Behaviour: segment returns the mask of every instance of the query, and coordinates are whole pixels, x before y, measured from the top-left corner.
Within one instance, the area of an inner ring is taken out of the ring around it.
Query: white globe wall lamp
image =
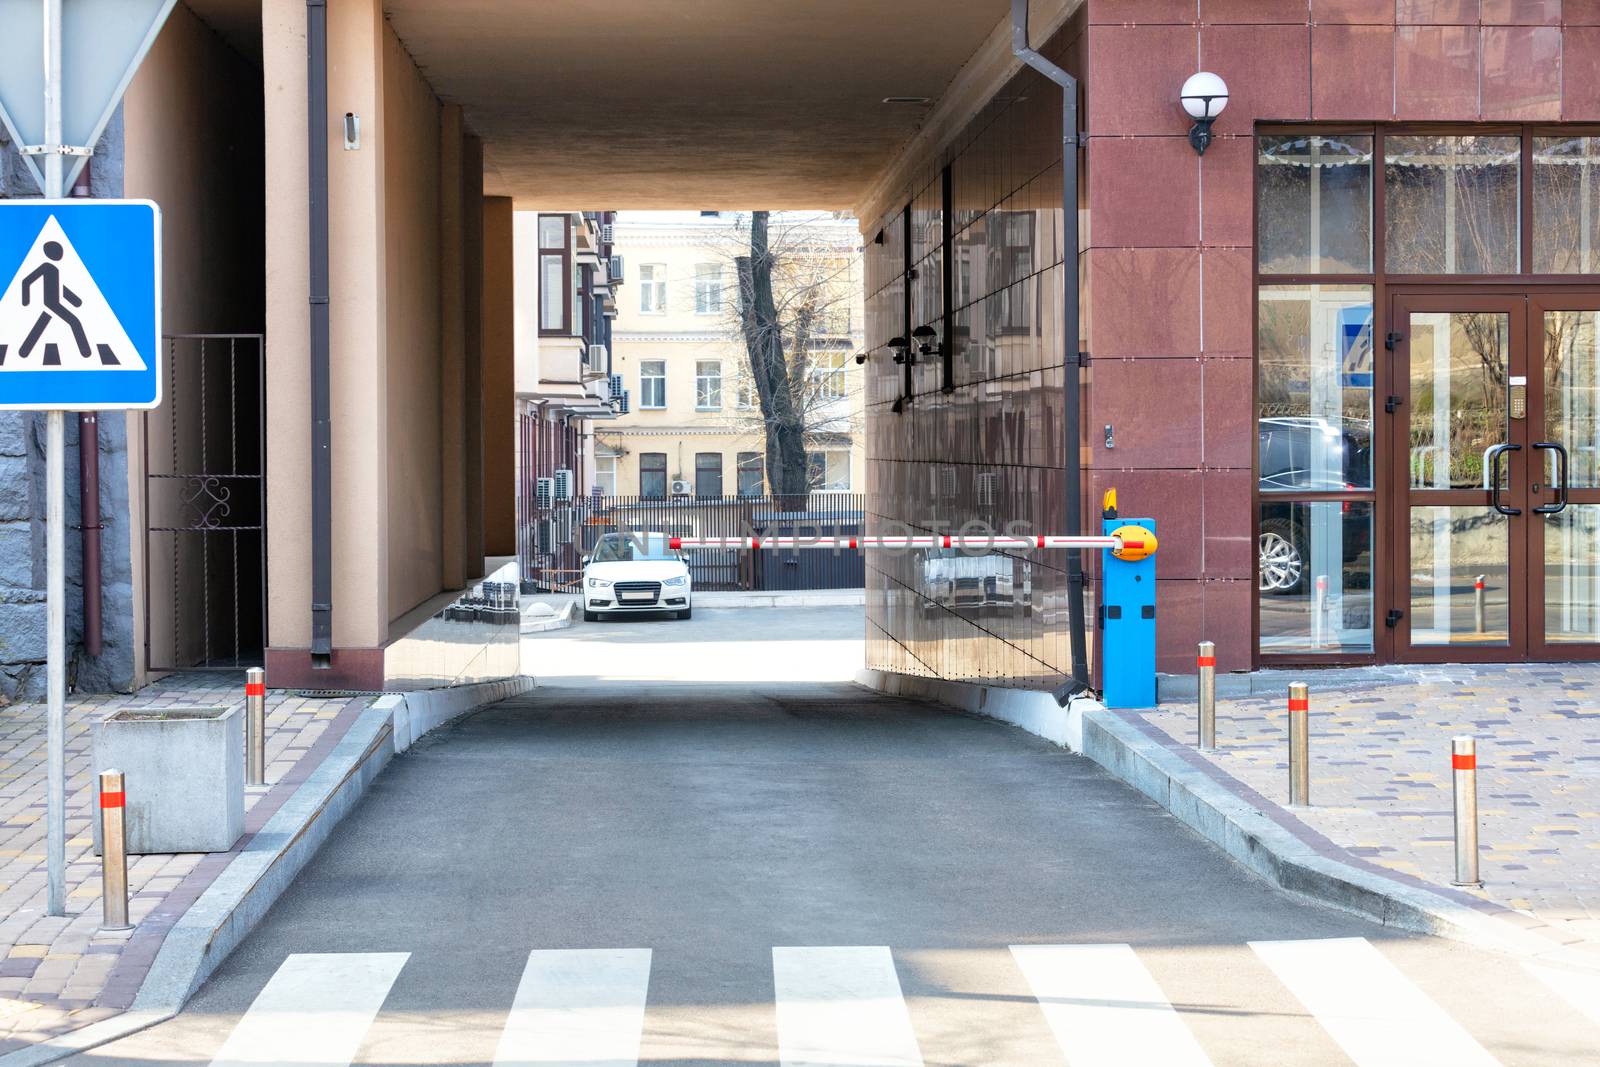
[[[1194,121],[1189,132],[1189,141],[1198,154],[1203,155],[1212,140],[1211,125],[1224,111],[1228,100],[1228,90],[1224,80],[1212,72],[1199,72],[1189,77],[1184,83],[1180,92],[1180,102],[1186,114]]]

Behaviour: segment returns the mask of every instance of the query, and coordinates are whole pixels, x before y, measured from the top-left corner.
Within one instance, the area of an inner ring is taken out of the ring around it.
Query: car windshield
[[[601,537],[591,557],[593,563],[649,560],[672,560],[680,558],[670,547],[666,535],[659,533],[641,533],[637,534],[607,534]]]

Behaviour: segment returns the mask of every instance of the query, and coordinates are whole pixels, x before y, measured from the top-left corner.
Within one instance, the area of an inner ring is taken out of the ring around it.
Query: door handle
[[[1556,454],[1558,463],[1557,500],[1554,504],[1539,505],[1531,509],[1535,514],[1551,515],[1558,514],[1566,508],[1568,503],[1569,473],[1569,458],[1567,450],[1562,444],[1555,442],[1539,442],[1532,445],[1535,450],[1550,450]]]
[[[1512,516],[1521,515],[1521,509],[1508,506],[1502,503],[1500,498],[1501,490],[1501,459],[1505,453],[1520,450],[1522,446],[1518,444],[1500,444],[1491,448],[1491,467],[1490,471],[1491,501],[1494,510],[1503,515]]]

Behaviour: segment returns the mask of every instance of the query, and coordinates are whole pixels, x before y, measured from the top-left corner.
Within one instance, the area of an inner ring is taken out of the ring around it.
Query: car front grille
[[[614,591],[619,606],[634,604],[639,605],[654,605],[659,601],[661,586],[660,582],[639,582],[619,582],[614,584]]]

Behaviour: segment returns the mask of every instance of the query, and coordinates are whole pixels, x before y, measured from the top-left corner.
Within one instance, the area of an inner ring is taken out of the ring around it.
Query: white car
[[[679,552],[670,548],[667,536],[661,533],[607,533],[600,538],[592,554],[583,558],[582,595],[585,621],[594,622],[605,612],[675,612],[678,619],[690,619],[692,610],[691,578],[688,565]]]

